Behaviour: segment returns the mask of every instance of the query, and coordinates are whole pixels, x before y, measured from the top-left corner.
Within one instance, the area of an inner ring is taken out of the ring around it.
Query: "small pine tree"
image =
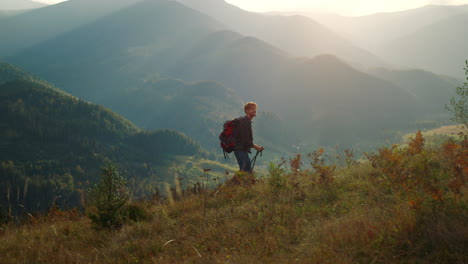
[[[101,175],[100,182],[90,189],[87,204],[88,217],[92,220],[96,227],[115,229],[122,225],[121,209],[129,201],[129,192],[127,186],[126,187],[127,182],[124,177],[121,176],[115,165],[111,163],[108,163],[101,168]]]
[[[6,212],[2,206],[1,204],[0,207],[0,226],[6,223],[7,223],[8,217],[7,213]]]
[[[465,62],[466,66],[465,68],[466,80],[462,86],[457,87],[456,91],[457,97],[452,97],[449,105],[446,105],[446,109],[451,112],[453,116],[451,120],[461,125],[462,125],[463,129],[468,129],[468,60]]]

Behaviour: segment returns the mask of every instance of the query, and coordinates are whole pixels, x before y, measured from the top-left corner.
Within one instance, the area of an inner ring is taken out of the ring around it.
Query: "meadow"
[[[130,202],[114,214],[122,217],[119,226],[98,225],[88,217],[93,208],[89,203],[84,213],[76,210],[66,211],[53,207],[45,214],[28,215],[23,224],[4,223],[0,231],[0,263],[308,263],[467,263],[468,214],[466,201],[466,177],[468,170],[468,140],[450,140],[439,146],[426,146],[424,136],[419,131],[407,145],[399,145],[383,148],[374,153],[367,153],[367,159],[356,161],[351,150],[345,152],[340,166],[328,163],[323,149],[304,156],[298,155],[289,160],[284,159],[278,164],[270,164],[268,175],[253,177],[240,172],[214,189],[203,185],[183,186],[176,180],[166,197],[156,196],[151,199]]]

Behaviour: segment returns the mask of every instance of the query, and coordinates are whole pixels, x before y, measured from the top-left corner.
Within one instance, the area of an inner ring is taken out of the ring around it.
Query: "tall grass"
[[[279,164],[271,164],[268,178],[254,180],[248,175],[236,174],[232,180],[213,190],[202,188],[181,190],[180,186],[167,191],[173,196],[169,202],[158,199],[138,202],[137,206],[147,212],[144,220],[124,224],[120,230],[95,230],[90,220],[76,212],[62,212],[57,209],[47,215],[38,216],[28,224],[21,226],[6,225],[0,232],[0,263],[467,263],[468,242],[466,195],[466,180],[468,164],[468,144],[449,142],[439,147],[426,147],[422,136],[419,132],[406,148],[395,146],[368,154],[369,161],[357,163],[350,154],[344,155],[348,160],[341,167],[325,162],[322,149],[305,157],[299,155],[290,160],[284,160]]]

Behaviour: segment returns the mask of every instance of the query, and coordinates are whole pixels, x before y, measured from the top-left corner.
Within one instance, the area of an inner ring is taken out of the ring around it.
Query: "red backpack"
[[[224,123],[223,130],[221,134],[219,136],[220,141],[220,145],[223,150],[223,152],[226,159],[226,153],[231,153],[234,149],[236,145],[238,140],[237,137],[237,133],[236,129],[239,123],[239,119],[237,118],[233,120],[229,120]]]

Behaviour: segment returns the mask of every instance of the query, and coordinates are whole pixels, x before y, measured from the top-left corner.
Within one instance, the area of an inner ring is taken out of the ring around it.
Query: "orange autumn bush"
[[[380,174],[392,190],[406,199],[407,199],[413,209],[420,209],[423,204],[430,204],[433,206],[441,205],[445,200],[450,199],[458,200],[462,192],[462,188],[465,186],[468,169],[468,149],[466,140],[462,141],[459,145],[451,140],[440,147],[429,148],[425,147],[425,139],[419,130],[416,135],[410,139],[409,145],[405,148],[394,145],[390,148],[383,148],[379,150],[377,154],[366,154],[373,167],[377,169]]]

